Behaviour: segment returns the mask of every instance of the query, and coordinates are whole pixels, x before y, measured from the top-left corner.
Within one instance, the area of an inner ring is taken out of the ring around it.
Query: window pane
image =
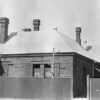
[[[53,74],[51,70],[51,65],[45,64],[45,77],[48,78],[52,78],[53,76]]]
[[[44,64],[33,64],[33,76],[36,78],[44,78]]]

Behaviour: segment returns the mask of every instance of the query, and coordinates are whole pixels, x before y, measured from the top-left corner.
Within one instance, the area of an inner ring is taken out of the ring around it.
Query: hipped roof
[[[17,35],[11,39],[1,46],[0,51],[3,54],[17,54],[34,53],[52,53],[53,51],[53,47],[55,51],[56,52],[60,51],[60,53],[63,52],[75,52],[92,59],[94,58],[84,49],[75,41],[68,37],[64,34],[53,29],[47,28],[48,29],[37,31],[28,31],[30,32],[19,31]]]

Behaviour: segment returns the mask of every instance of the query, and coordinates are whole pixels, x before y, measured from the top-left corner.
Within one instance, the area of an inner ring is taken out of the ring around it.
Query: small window
[[[52,68],[51,70],[51,65],[47,64],[45,64],[45,77],[48,78],[52,78],[53,77]]]
[[[53,77],[52,68],[51,70],[51,65],[47,64],[33,64],[33,77],[38,78],[52,78]]]
[[[40,73],[41,75],[40,68],[40,64],[33,64],[33,77],[38,78],[40,78]]]
[[[60,65],[58,64],[55,65],[54,68],[50,65],[52,64],[33,64],[33,69],[32,76],[36,78],[65,78],[67,73],[66,72],[66,67],[60,68]]]

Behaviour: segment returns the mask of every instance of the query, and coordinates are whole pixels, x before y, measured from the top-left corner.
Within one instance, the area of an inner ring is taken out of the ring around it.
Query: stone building
[[[81,28],[79,27],[76,28],[76,41],[71,39],[64,34],[60,32],[55,28],[56,29],[45,28],[47,29],[42,29],[40,24],[41,24],[39,19],[37,19],[33,20],[33,28],[26,28],[22,30],[17,33],[13,33],[8,36],[8,29],[9,19],[7,18],[0,18],[0,39],[1,65],[1,71],[0,75],[4,77],[24,77],[43,78],[59,78],[59,79],[63,78],[66,80],[68,77],[72,78],[73,90],[73,96],[76,97],[86,97],[87,91],[87,84],[86,79],[87,75],[90,75],[90,77],[94,77],[94,61],[93,57],[90,56],[86,50],[82,48],[81,43]]]

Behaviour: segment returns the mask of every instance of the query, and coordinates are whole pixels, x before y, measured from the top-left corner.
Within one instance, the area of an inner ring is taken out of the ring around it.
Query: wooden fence
[[[19,78],[18,76],[18,78],[10,77],[1,77],[0,80],[0,98],[5,98],[26,99],[47,100],[71,100],[73,92],[72,94],[72,78],[68,78],[56,79],[50,79],[52,78],[44,79],[35,79],[31,77],[25,77],[27,78],[23,77]]]

